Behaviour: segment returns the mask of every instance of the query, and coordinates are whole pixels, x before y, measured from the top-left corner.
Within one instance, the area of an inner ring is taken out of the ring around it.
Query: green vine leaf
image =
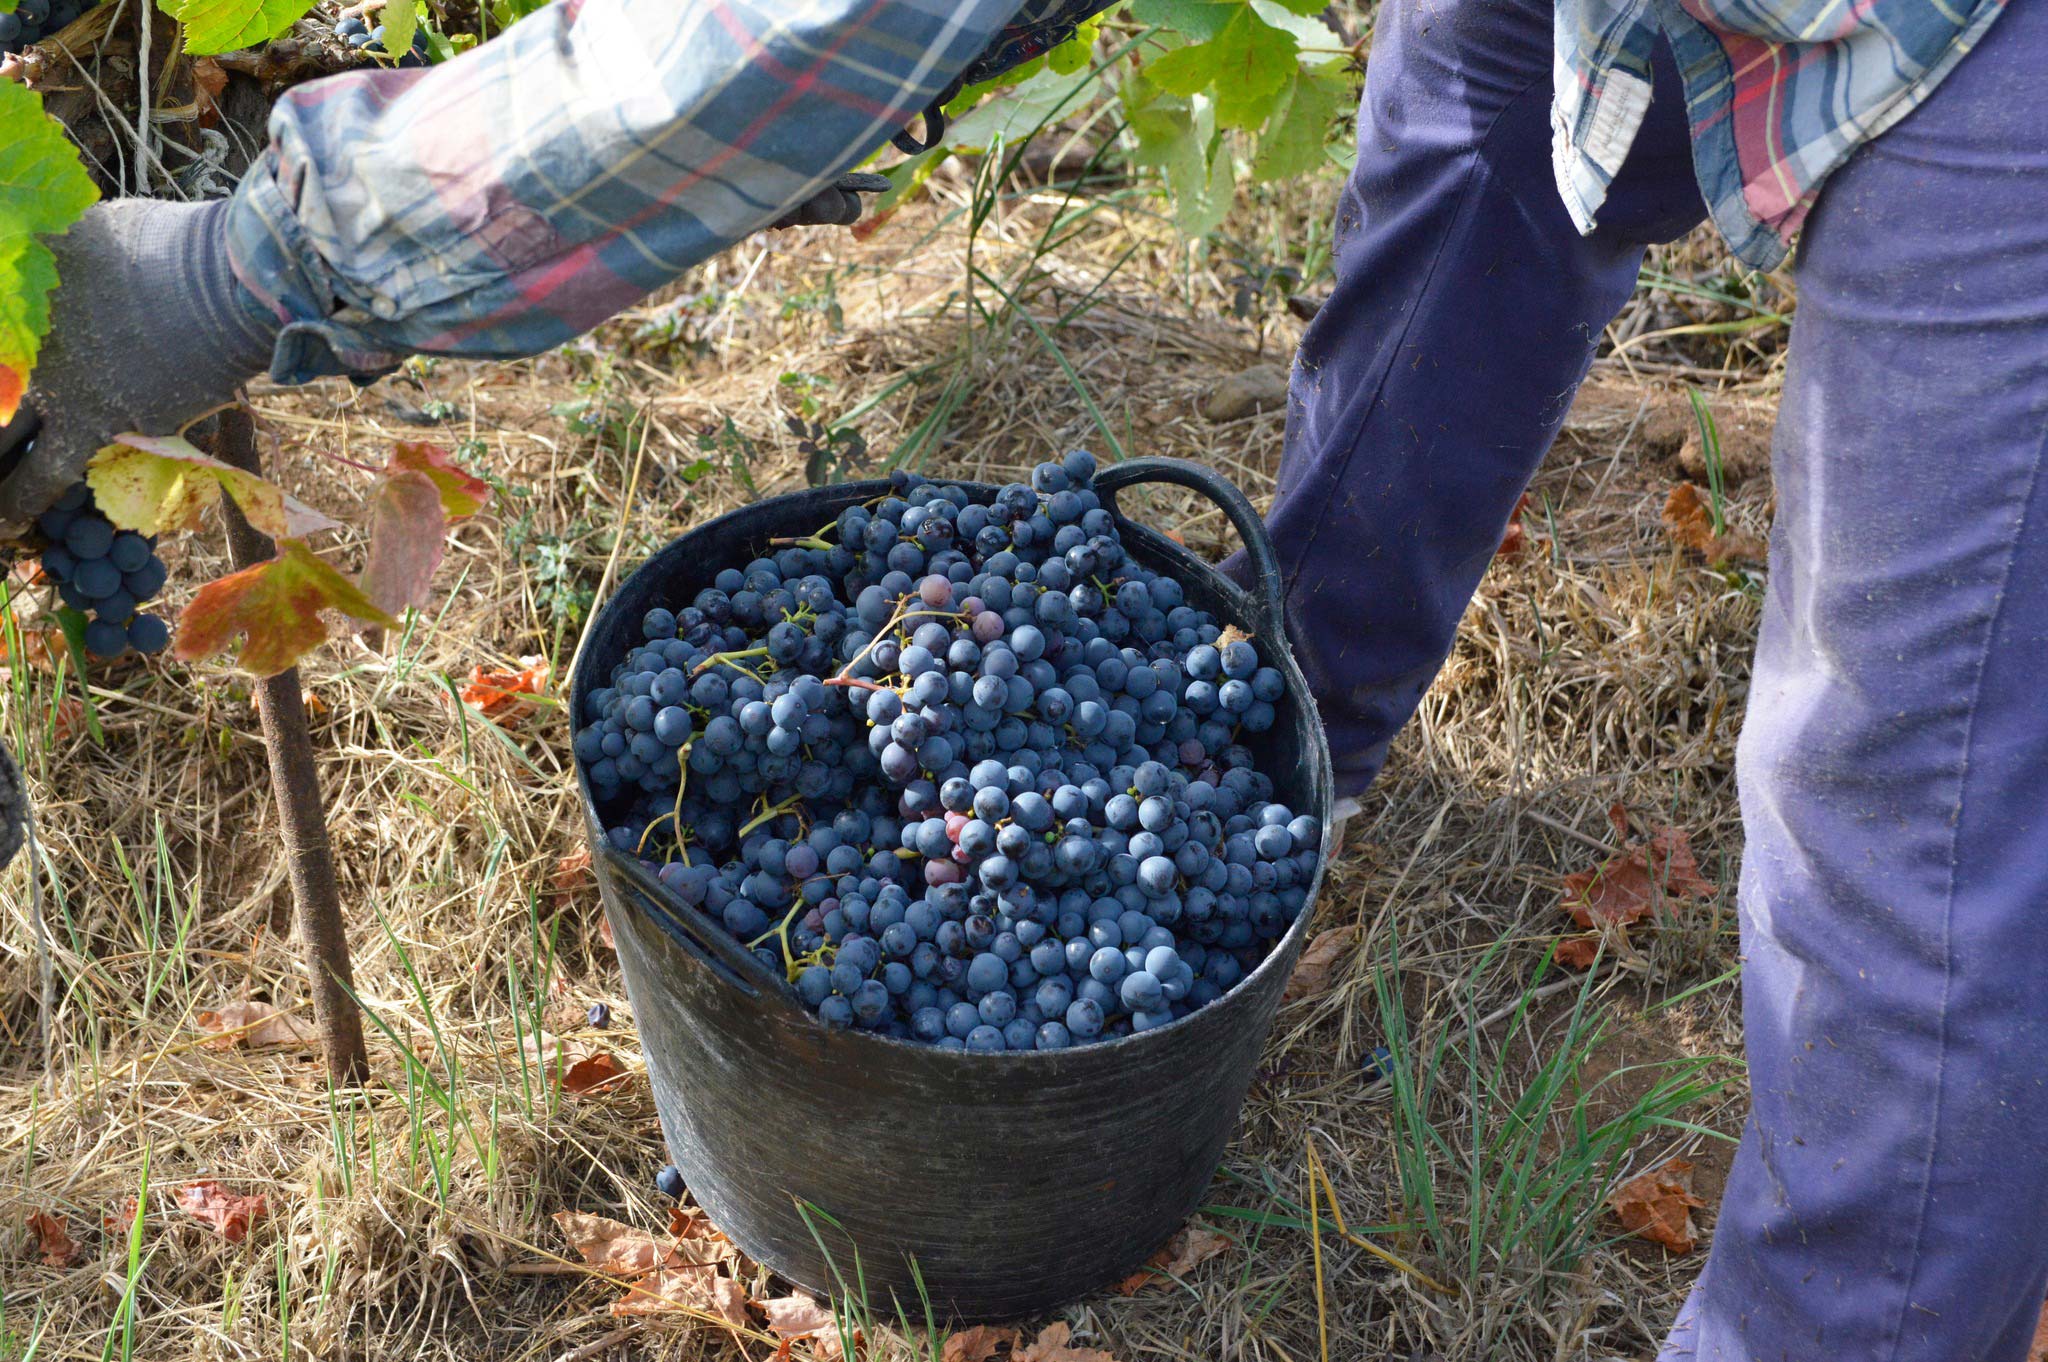
[[[1319,167],[1325,160],[1330,128],[1336,125],[1350,105],[1351,93],[1347,82],[1303,69],[1296,72],[1280,108],[1262,135],[1251,167],[1254,180],[1273,181],[1303,176]]]
[[[313,8],[311,0],[159,0],[162,8],[186,27],[184,50],[195,55],[217,54],[257,46],[283,33]]]
[[[58,283],[54,257],[37,236],[63,233],[98,197],[72,145],[59,126],[44,114],[40,98],[15,82],[0,80],[0,421],[10,420],[17,410],[49,322],[48,297]]]

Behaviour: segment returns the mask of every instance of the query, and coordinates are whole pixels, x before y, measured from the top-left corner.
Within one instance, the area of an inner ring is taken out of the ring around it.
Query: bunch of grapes
[[[54,583],[64,604],[91,616],[83,635],[89,653],[104,660],[118,657],[130,647],[150,655],[164,650],[170,635],[164,620],[137,607],[159,594],[167,578],[167,569],[155,552],[157,539],[118,528],[96,509],[88,484],[80,481],[38,518],[38,527],[51,543],[41,556],[42,571]]]
[[[382,24],[371,28],[360,15],[347,15],[335,24],[335,32],[352,50],[373,56],[384,57],[389,55],[384,46],[385,30]],[[416,27],[411,47],[395,64],[402,69],[423,67],[428,64],[429,50],[424,30]]]
[[[891,495],[847,510],[816,536],[777,542],[766,556],[724,571],[685,605],[648,611],[636,646],[589,697],[573,744],[620,851],[640,857],[681,901],[704,909],[789,984],[822,1022],[971,1051],[1058,1049],[1159,1027],[1222,995],[1257,965],[1303,909],[1320,853],[1320,823],[1281,804],[1241,738],[1271,728],[1286,682],[1248,640],[1188,603],[1180,583],[1129,558],[1093,486],[1095,458],[1077,450],[979,504],[961,487],[895,477]]]
[[[96,4],[99,0],[20,0],[13,13],[0,14],[0,55],[13,54],[68,26]]]

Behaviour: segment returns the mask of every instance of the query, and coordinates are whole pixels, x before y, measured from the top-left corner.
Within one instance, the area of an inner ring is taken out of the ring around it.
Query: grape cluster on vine
[[[1159,1027],[1220,996],[1257,965],[1302,910],[1319,855],[1320,823],[1281,804],[1240,737],[1272,728],[1287,683],[1256,646],[1187,601],[1182,584],[1131,559],[1093,485],[1095,458],[1077,450],[980,504],[963,487],[894,476],[892,493],[740,567],[727,567],[687,603],[646,613],[641,640],[587,699],[573,745],[619,850],[641,858],[680,900],[704,909],[788,982],[822,1022],[972,1051],[1059,1049]]]
[[[169,627],[163,619],[138,608],[161,592],[169,574],[156,552],[157,538],[118,528],[97,509],[88,484],[80,481],[37,518],[38,529],[51,541],[40,557],[41,569],[54,585],[64,605],[90,616],[84,630],[84,646],[95,658],[112,659],[132,648],[145,654],[160,653],[169,641]]]
[[[385,47],[385,27],[380,24],[372,27],[359,15],[350,14],[338,20],[334,32],[351,50],[375,57],[386,57],[390,55]],[[402,70],[427,66],[430,51],[424,29],[416,27],[410,49],[394,64]]]
[[[95,6],[98,0],[20,0],[12,13],[0,14],[0,55],[14,54],[63,29]]]

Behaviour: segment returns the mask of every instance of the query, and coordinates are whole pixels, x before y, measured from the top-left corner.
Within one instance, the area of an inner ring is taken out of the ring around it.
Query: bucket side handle
[[[1266,526],[1248,498],[1231,481],[1204,465],[1181,459],[1151,457],[1126,460],[1101,469],[1094,482],[1113,514],[1122,515],[1116,504],[1116,491],[1145,482],[1162,482],[1183,486],[1206,497],[1224,512],[1243,542],[1251,568],[1252,588],[1248,594],[1253,626],[1260,636],[1286,643],[1281,576],[1276,550]]]
[[[605,859],[620,888],[636,907],[661,926],[669,937],[704,966],[751,998],[764,991],[781,992],[780,980],[718,924],[697,909],[678,902],[636,857],[627,855],[608,845],[599,845],[594,852]]]

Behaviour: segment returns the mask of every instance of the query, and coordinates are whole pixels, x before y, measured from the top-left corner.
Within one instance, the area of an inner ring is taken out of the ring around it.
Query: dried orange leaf
[[[464,519],[479,512],[489,500],[490,492],[488,485],[455,464],[449,451],[441,446],[420,442],[400,442],[395,448],[386,470],[393,474],[413,473],[428,479],[436,489],[442,511],[449,522]]]
[[[268,1004],[257,1002],[230,1003],[216,1011],[200,1012],[195,1019],[200,1028],[217,1034],[203,1043],[207,1049],[229,1049],[239,1044],[252,1048],[271,1046],[310,1046],[317,1041],[317,1032],[313,1025],[292,1013],[281,1012]]]
[[[544,693],[549,669],[546,659],[536,656],[521,657],[521,670],[508,672],[473,666],[471,680],[460,690],[463,701],[481,710],[485,715],[502,724],[510,722],[532,711],[532,706],[524,697]]]
[[[1609,1203],[1626,1231],[1657,1243],[1676,1254],[1687,1254],[1695,1247],[1696,1233],[1689,1211],[1706,1204],[1691,1193],[1692,1163],[1676,1157],[1658,1168],[1629,1179],[1610,1193]]]
[[[1016,1328],[1004,1326],[977,1325],[949,1336],[944,1346],[942,1362],[990,1362],[1002,1346],[1016,1347],[1022,1337]]]
[[[614,931],[609,918],[608,910],[600,914],[599,935],[604,946],[615,951],[617,950]]]
[[[1517,556],[1526,548],[1527,538],[1526,531],[1521,519],[1522,514],[1528,506],[1530,498],[1528,493],[1524,491],[1514,508],[1495,555],[1500,558],[1512,558]]]
[[[594,875],[591,870],[592,854],[588,846],[582,846],[558,859],[550,875],[550,896],[559,902],[569,899],[595,885]]]
[[[1332,986],[1334,970],[1338,960],[1355,937],[1355,929],[1349,926],[1327,930],[1317,935],[1304,947],[1283,993],[1283,1002],[1300,1001],[1320,996]]]
[[[2043,1312],[2037,1321],[2036,1329],[2027,1356],[2027,1362],[2048,1362],[2048,1306],[2044,1306]]]
[[[1711,506],[1694,484],[1683,482],[1673,486],[1661,514],[1668,533],[1678,545],[1700,552],[1710,563],[1719,564],[1735,558],[1763,561],[1767,558],[1767,546],[1760,537],[1724,529],[1718,534],[1714,531]]]
[[[423,605],[430,599],[431,580],[445,552],[446,526],[438,490],[424,474],[407,472],[383,480],[372,496],[370,506],[371,540],[361,580],[362,591],[381,609],[394,614],[408,607]]]
[[[394,627],[398,623],[337,571],[313,554],[300,540],[283,539],[276,558],[201,586],[180,617],[174,653],[179,660],[192,661],[226,649],[237,635],[247,636],[238,661],[243,669],[263,678],[293,667],[299,657],[327,639],[323,611],[338,611],[363,621]]]
[[[267,1204],[262,1194],[246,1195],[229,1193],[218,1181],[203,1180],[180,1187],[176,1197],[178,1205],[196,1218],[213,1227],[230,1243],[239,1243],[246,1237],[251,1226],[267,1213]]]
[[[1685,897],[1711,898],[1716,887],[1701,876],[1686,834],[1681,829],[1664,827],[1593,869],[1571,873],[1563,877],[1563,906],[1580,928],[1624,925],[1647,916],[1668,900]]]
[[[598,1053],[575,1063],[562,1075],[562,1090],[573,1095],[586,1095],[610,1089],[620,1085],[628,1075],[614,1055],[607,1053]]]
[[[1118,1362],[1107,1350],[1075,1346],[1070,1343],[1071,1329],[1067,1323],[1060,1321],[1047,1326],[1032,1343],[1013,1353],[1012,1362]]]
[[[824,1334],[836,1334],[837,1330],[833,1313],[807,1296],[793,1295],[756,1302],[765,1315],[767,1328],[781,1339],[799,1339]]]
[[[629,1278],[642,1276],[679,1262],[673,1247],[628,1224],[597,1215],[572,1211],[556,1212],[553,1218],[569,1242],[588,1264],[607,1274]]]
[[[1192,1222],[1181,1229],[1149,1259],[1146,1267],[1119,1282],[1115,1289],[1122,1295],[1129,1296],[1152,1284],[1170,1284],[1173,1279],[1182,1278],[1195,1267],[1229,1247],[1232,1241],[1226,1236]]]
[[[34,1211],[27,1218],[28,1227],[36,1237],[38,1250],[42,1262],[47,1266],[61,1268],[70,1266],[82,1256],[82,1250],[70,1237],[62,1221],[48,1212]]]
[[[615,1316],[683,1311],[717,1318],[739,1330],[750,1326],[745,1293],[738,1283],[709,1266],[684,1266],[663,1269],[632,1284],[624,1297],[614,1303],[611,1309]]]
[[[181,437],[151,437],[129,433],[98,451],[88,463],[87,478],[99,507],[117,526],[146,534],[197,529],[203,512],[217,503],[224,489],[251,524],[273,538],[298,537],[339,526],[336,521],[294,499],[261,477],[213,459]]]

